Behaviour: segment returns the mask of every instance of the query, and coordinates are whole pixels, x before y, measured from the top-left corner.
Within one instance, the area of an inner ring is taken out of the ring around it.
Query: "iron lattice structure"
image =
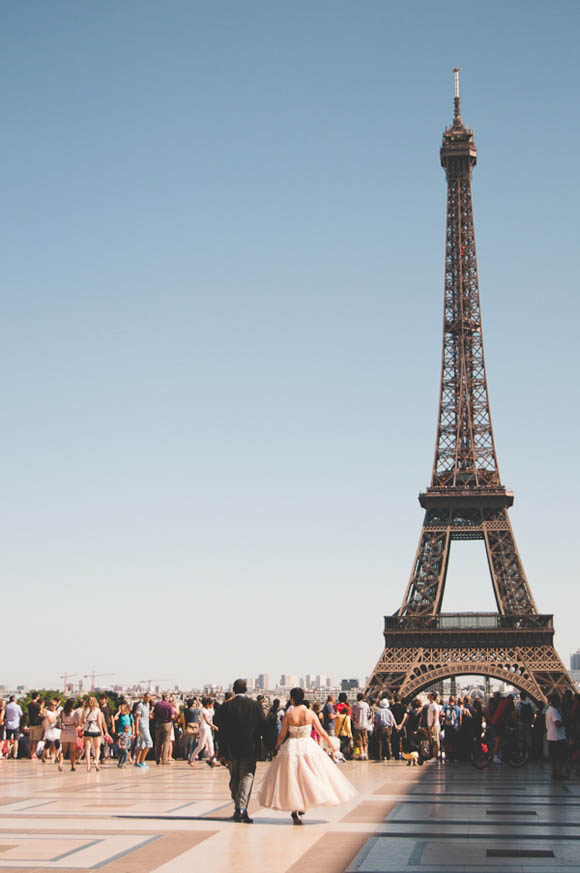
[[[514,496],[501,484],[490,413],[484,353],[471,186],[472,173],[477,157],[473,131],[465,127],[461,118],[458,73],[455,69],[455,109],[453,124],[444,131],[440,155],[447,179],[447,213],[442,366],[437,434],[431,484],[419,497],[425,515],[415,559],[401,608],[395,615],[385,619],[385,649],[368,683],[366,691],[372,698],[384,691],[398,691],[405,699],[443,677],[465,674],[493,676],[520,687],[541,701],[552,691],[575,687],[553,646],[552,616],[539,616],[520,558],[508,515]],[[452,540],[484,540],[498,613],[490,616],[445,616],[441,610]]]

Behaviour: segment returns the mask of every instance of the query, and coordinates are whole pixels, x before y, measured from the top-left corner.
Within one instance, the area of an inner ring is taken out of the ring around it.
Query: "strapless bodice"
[[[311,724],[297,726],[295,725],[289,725],[289,732],[290,738],[306,738],[310,737],[312,728]]]

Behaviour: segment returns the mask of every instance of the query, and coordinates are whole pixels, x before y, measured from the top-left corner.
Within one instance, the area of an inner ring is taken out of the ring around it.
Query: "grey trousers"
[[[236,809],[247,809],[251,795],[256,767],[256,760],[252,759],[231,758],[228,763],[230,774],[229,786],[232,798]]]

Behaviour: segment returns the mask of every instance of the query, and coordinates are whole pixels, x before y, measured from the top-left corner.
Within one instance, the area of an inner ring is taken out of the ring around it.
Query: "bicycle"
[[[502,762],[513,768],[520,768],[528,762],[528,751],[523,733],[517,726],[506,726],[504,737],[499,752],[499,756]],[[470,760],[473,766],[482,771],[487,768],[493,757],[494,730],[490,727],[486,727],[479,739],[475,738],[470,754]]]

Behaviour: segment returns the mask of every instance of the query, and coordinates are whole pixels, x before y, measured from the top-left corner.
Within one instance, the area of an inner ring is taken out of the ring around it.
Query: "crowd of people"
[[[511,733],[516,732],[526,750],[528,760],[542,761],[547,756],[551,762],[553,779],[564,779],[575,769],[580,776],[580,694],[567,690],[562,697],[555,693],[549,695],[546,705],[538,705],[522,691],[517,702],[513,694],[505,696],[498,691],[494,693],[486,705],[477,697],[450,695],[446,703],[440,703],[436,692],[429,692],[426,700],[416,698],[405,706],[395,693],[390,700],[386,695],[371,707],[360,693],[352,708],[347,702],[345,695],[340,695],[338,705],[331,694],[323,710],[325,728],[339,737],[342,755],[349,758],[387,760],[404,758],[408,764],[420,764],[429,758],[444,763],[457,763],[468,760],[474,744],[484,739],[490,743],[494,764],[502,764],[501,750]]]
[[[369,703],[361,692],[353,703],[348,701],[346,693],[328,695],[325,705],[302,698],[300,705],[312,713],[309,737],[322,746],[327,735],[337,740],[331,749],[326,742],[326,751],[335,760],[405,760],[409,766],[431,759],[444,763],[467,761],[473,744],[486,732],[492,745],[494,763],[501,763],[502,744],[509,730],[518,730],[523,737],[531,761],[550,757],[554,779],[563,778],[576,767],[580,773],[580,695],[567,691],[561,699],[553,694],[546,705],[537,705],[522,691],[518,699],[496,692],[484,706],[480,697],[451,696],[442,704],[434,692],[405,704],[394,694]],[[119,768],[134,767],[147,770],[149,754],[158,765],[170,765],[178,756],[194,768],[199,761],[216,768],[225,757],[224,741],[219,732],[224,708],[235,695],[231,690],[219,701],[211,697],[189,697],[182,705],[166,692],[154,701],[148,691],[132,705],[122,700],[115,711],[107,694],[88,695],[84,700],[69,698],[62,705],[59,697],[42,698],[35,692],[23,708],[13,695],[8,701],[0,700],[0,757],[15,759],[19,757],[35,758],[44,763],[52,761],[62,770],[66,760],[73,772],[81,761],[88,771],[113,760]],[[281,733],[284,715],[293,709],[290,699],[283,705],[279,698],[271,701],[260,695],[257,699],[266,726],[257,751],[258,760],[271,760]]]

